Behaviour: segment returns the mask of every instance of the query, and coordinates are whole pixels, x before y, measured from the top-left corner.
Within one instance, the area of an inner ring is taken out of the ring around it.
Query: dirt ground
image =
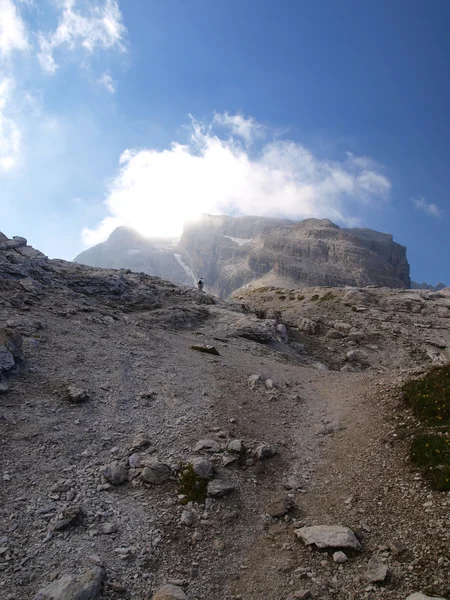
[[[236,335],[220,336],[226,322],[228,331],[238,330],[244,314],[236,307],[222,302],[209,309],[196,292],[171,297],[171,288],[153,280],[152,286],[163,296],[158,309],[140,308],[85,292],[45,286],[20,307],[10,305],[16,282],[0,289],[0,322],[23,333],[23,360],[19,372],[11,377],[8,390],[0,396],[0,597],[5,600],[30,599],[49,582],[66,573],[80,573],[100,563],[107,574],[102,598],[149,599],[160,584],[171,581],[183,587],[189,600],[286,600],[311,596],[315,599],[405,598],[417,590],[437,596],[450,596],[450,494],[432,492],[408,461],[409,439],[417,425],[399,396],[398,387],[418,365],[391,370],[374,365],[357,372],[326,370],[292,351],[288,341],[263,344]],[[203,438],[217,441],[221,450],[212,455],[216,478],[234,484],[234,493],[192,508],[192,524],[184,525],[177,476],[180,466],[195,456],[194,445]],[[151,446],[135,452],[170,464],[172,476],[162,485],[145,485],[131,468],[126,483],[109,486],[98,470],[114,460],[127,461],[132,452],[133,438],[143,432]],[[332,553],[312,551],[295,536],[294,530],[306,525],[345,525],[354,531],[363,546],[342,564],[334,563]],[[223,467],[223,451],[230,440],[240,439],[248,449],[246,460]],[[384,583],[370,583],[366,577],[368,560],[377,554],[389,569]],[[268,505],[287,493],[296,504],[283,518],[268,516]],[[67,401],[67,389],[71,384],[88,391],[90,398],[80,404]],[[59,514],[76,506],[80,514],[66,528],[54,529]],[[251,452],[264,442],[276,450],[276,455],[261,461]],[[214,344],[218,357],[190,349],[194,344]],[[251,375],[262,377],[249,386]]]

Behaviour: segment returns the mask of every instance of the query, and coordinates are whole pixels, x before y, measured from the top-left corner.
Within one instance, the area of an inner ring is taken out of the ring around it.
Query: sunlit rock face
[[[300,222],[251,216],[237,217],[204,215],[200,220],[187,224],[180,240],[161,240],[144,238],[131,229],[122,227],[115,230],[107,241],[80,254],[75,260],[88,265],[112,268],[127,268],[163,277],[179,283],[194,285],[199,277],[203,277],[207,290],[225,298],[243,286],[271,285],[288,287],[311,286],[355,286],[378,285],[394,288],[410,288],[409,266],[406,256],[406,248],[393,241],[392,235],[365,229],[343,229],[326,219],[308,219]]]

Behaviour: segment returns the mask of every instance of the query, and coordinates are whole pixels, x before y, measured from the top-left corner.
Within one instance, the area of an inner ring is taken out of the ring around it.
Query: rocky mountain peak
[[[200,219],[187,223],[180,240],[170,244],[142,237],[126,228],[117,229],[107,241],[88,250],[76,257],[77,262],[95,266],[125,268],[163,277],[179,283],[194,285],[200,276],[205,279],[206,289],[222,297],[227,297],[243,286],[278,285],[382,285],[390,287],[410,287],[409,266],[406,256],[406,248],[393,241],[392,235],[361,228],[344,229],[326,219],[308,219],[298,222],[282,219],[254,216],[203,215]]]

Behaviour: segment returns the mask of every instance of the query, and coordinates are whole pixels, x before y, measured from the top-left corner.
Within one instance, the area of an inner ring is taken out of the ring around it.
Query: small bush
[[[279,298],[279,300],[284,301],[286,298],[286,296],[284,295],[280,295]]]
[[[442,436],[435,434],[421,434],[415,438],[412,444],[410,453],[411,459],[414,463],[420,466],[436,466],[444,462],[448,462],[450,465],[450,437]]]
[[[207,491],[208,481],[197,475],[194,470],[193,465],[189,463],[184,468],[181,473],[180,478],[179,494],[184,495],[183,503],[186,504],[190,502],[194,502],[202,505],[205,501],[207,496]]]
[[[297,300],[299,301],[303,301],[305,298],[305,296],[303,295],[299,295],[298,297],[297,295]]]
[[[424,473],[433,488],[439,491],[450,491],[450,435],[422,434],[415,438],[412,444],[410,453],[411,461],[424,469]]]
[[[437,426],[450,424],[450,362],[449,364],[431,369],[423,378],[407,382],[403,387],[404,398],[412,408],[414,413],[419,420],[431,426]]]
[[[316,301],[319,299],[319,295],[318,294],[314,294],[311,298],[311,301],[315,302]]]

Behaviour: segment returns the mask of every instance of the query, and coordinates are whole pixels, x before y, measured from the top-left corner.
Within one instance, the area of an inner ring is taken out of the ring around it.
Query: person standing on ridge
[[[203,291],[204,283],[203,279],[201,277],[198,282],[198,287],[199,291]]]

